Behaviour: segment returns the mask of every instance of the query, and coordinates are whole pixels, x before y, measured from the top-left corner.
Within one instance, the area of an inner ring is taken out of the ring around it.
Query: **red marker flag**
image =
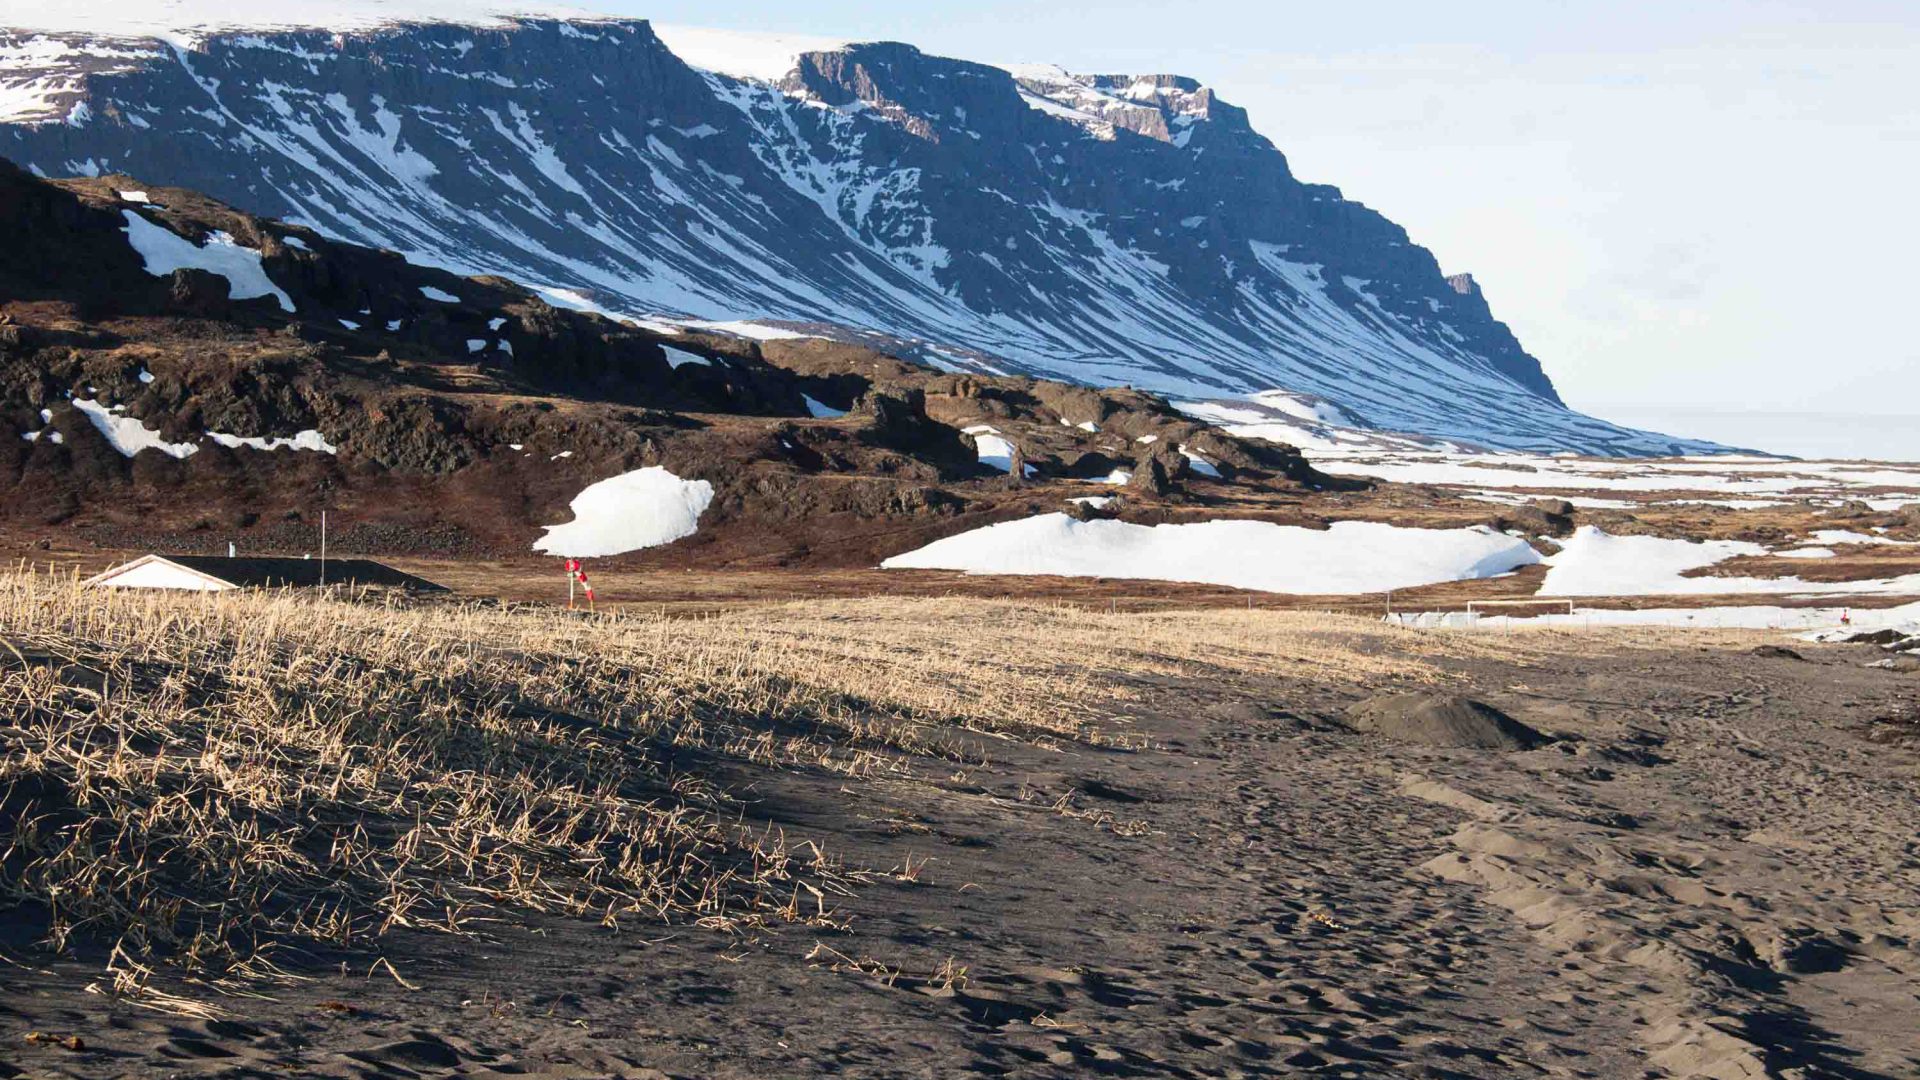
[[[594,602],[594,595],[582,562],[576,559],[567,559],[566,565],[570,575],[582,588],[591,608]]]

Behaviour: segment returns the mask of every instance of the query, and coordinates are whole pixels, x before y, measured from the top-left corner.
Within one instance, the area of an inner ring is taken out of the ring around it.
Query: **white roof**
[[[150,554],[106,570],[81,582],[82,587],[135,588],[161,588],[197,591],[219,591],[238,587],[232,582],[182,565],[157,554]]]

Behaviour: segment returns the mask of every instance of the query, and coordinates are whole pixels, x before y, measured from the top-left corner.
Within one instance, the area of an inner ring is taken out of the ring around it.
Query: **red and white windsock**
[[[571,577],[580,585],[590,606],[594,604],[594,594],[581,561],[577,559],[569,558],[565,562],[566,568]]]

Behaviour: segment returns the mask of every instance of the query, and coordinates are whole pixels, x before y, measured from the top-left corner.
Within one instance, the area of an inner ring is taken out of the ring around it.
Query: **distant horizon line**
[[[1650,405],[1642,403],[1570,403],[1569,407],[1581,412],[1594,413],[1615,409],[1639,411],[1717,415],[1847,418],[1920,419],[1920,410],[1904,412],[1801,410],[1774,408],[1729,408],[1704,405]]]

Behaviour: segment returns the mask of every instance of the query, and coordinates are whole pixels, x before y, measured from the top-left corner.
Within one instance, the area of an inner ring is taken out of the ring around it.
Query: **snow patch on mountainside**
[[[704,480],[685,480],[657,465],[625,473],[596,483],[581,491],[570,503],[574,521],[546,527],[546,534],[532,545],[536,551],[567,557],[604,557],[669,543],[696,533],[699,519],[711,503],[714,489]]]
[[[661,346],[671,368],[676,370],[686,365],[703,366],[711,366],[713,362],[706,357],[671,346]]]
[[[1014,445],[995,428],[986,424],[966,427],[963,432],[974,440],[978,461],[982,464],[1004,473],[1011,473],[1015,450]],[[1032,476],[1036,472],[1033,466],[1023,464],[1023,476]]]
[[[168,456],[183,460],[199,450],[198,444],[193,442],[174,443],[166,441],[159,431],[149,428],[139,419],[121,415],[118,407],[108,407],[95,400],[75,398],[71,402],[93,425],[119,453],[131,459],[143,450],[156,450]]]
[[[125,230],[131,245],[142,257],[146,271],[155,276],[167,276],[180,269],[199,269],[221,276],[229,282],[231,299],[240,300],[272,295],[284,311],[291,313],[296,309],[290,296],[270,280],[262,265],[262,256],[259,251],[241,246],[228,234],[219,231],[210,234],[205,245],[198,245],[148,220],[132,210],[124,210]]]
[[[1439,449],[1428,440],[1367,434],[1364,442],[1334,442],[1282,437],[1300,447],[1316,468],[1328,473],[1455,489],[1463,497],[1515,505],[1550,496],[1591,508],[1632,508],[1640,501],[1591,497],[1584,492],[1605,491],[1655,498],[1657,502],[1751,509],[1810,499],[1834,504],[1858,500],[1879,511],[1920,503],[1920,464],[1909,465],[1799,460],[1743,456],[1639,460],[1498,452],[1481,449]],[[1269,426],[1233,423],[1230,409],[1225,425],[1230,432],[1261,438]],[[1842,531],[1824,531],[1814,537],[1820,543],[1879,542],[1874,540],[1839,540]],[[1187,410],[1193,415],[1219,414],[1221,410]]]
[[[161,53],[150,44],[81,40],[37,36],[11,42],[0,42],[0,122],[64,122],[78,127],[91,120],[91,108],[77,97],[85,90],[79,71],[106,72],[130,70],[140,62],[157,58]],[[7,22],[15,16],[3,14],[0,22]]]
[[[291,436],[259,437],[238,436],[209,430],[207,436],[218,444],[230,448],[244,447],[269,452],[285,449],[337,455],[337,448],[332,444],[316,429],[305,429]]]
[[[834,408],[808,395],[803,395],[803,401],[810,415],[817,419],[837,419],[847,415],[847,410]]]
[[[307,28],[322,28],[343,32],[370,29],[402,22],[438,22],[498,27],[517,16],[588,20],[601,17],[581,7],[521,0],[274,0],[271,4],[237,5],[225,0],[73,0],[56,4],[33,4],[0,13],[0,24],[13,28],[84,32],[108,36],[151,37],[186,43],[196,40],[197,32],[243,29],[261,30]]]
[[[839,50],[850,44],[849,40],[812,35],[712,29],[657,23],[652,26],[655,33],[674,54],[693,67],[738,78],[777,82],[795,70],[801,53]]]

